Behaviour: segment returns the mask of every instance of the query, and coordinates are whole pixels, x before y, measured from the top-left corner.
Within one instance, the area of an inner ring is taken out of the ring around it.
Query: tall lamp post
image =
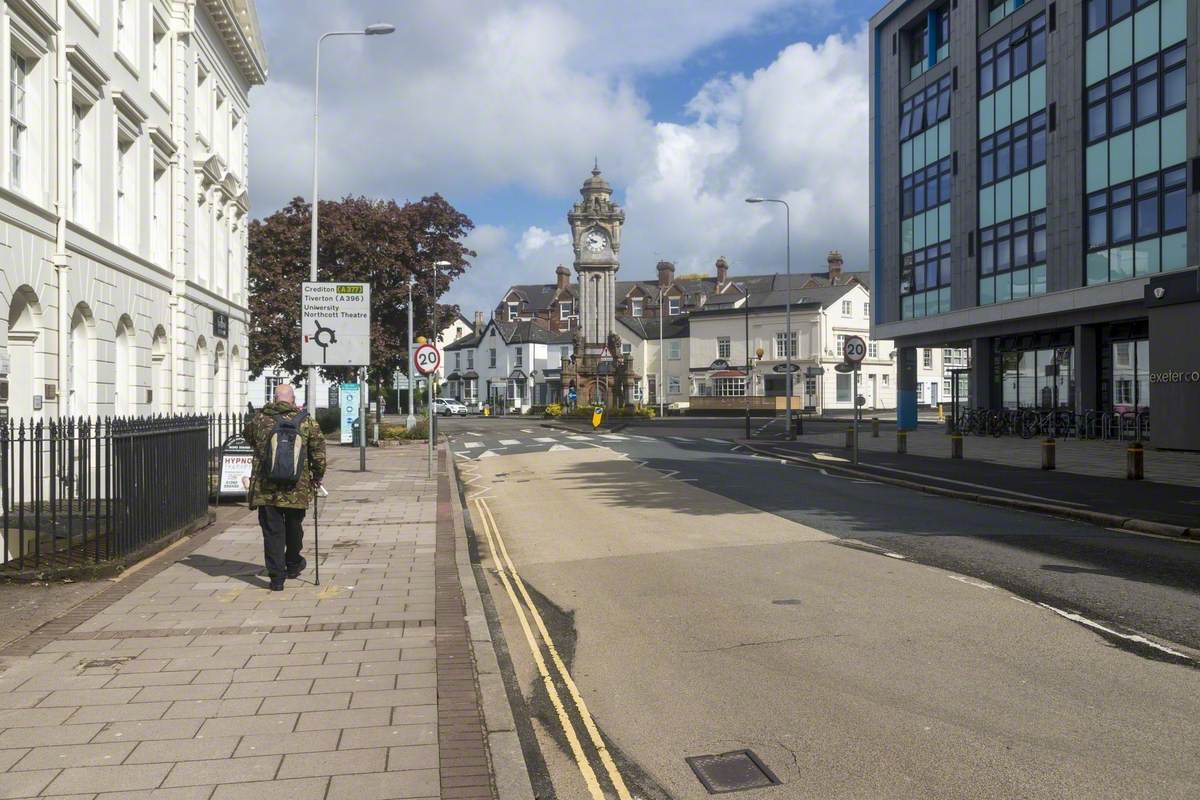
[[[360,31],[338,31],[328,32],[319,37],[316,47],[314,88],[313,141],[313,163],[311,211],[310,266],[309,280],[314,282],[318,281],[318,220],[319,204],[318,183],[319,147],[319,87],[320,65],[320,46],[326,38],[336,36],[368,36],[392,34],[395,30],[395,25],[385,23],[371,24]],[[308,370],[307,383],[305,388],[306,406],[311,416],[315,416],[316,406],[317,367],[311,365]],[[365,429],[360,435],[365,436]]]
[[[745,412],[745,435],[748,440],[751,435],[751,372],[752,364],[750,354],[750,292],[748,286],[745,291],[745,298],[744,302],[745,310],[745,356],[746,364],[744,384],[744,391],[746,403]]]
[[[788,438],[794,440],[796,436],[793,421],[793,353],[791,333],[791,308],[790,233],[790,207],[787,202],[781,199],[758,197],[745,198],[747,203],[776,203],[782,205],[785,209],[786,235],[786,258],[787,290],[785,310],[785,348],[787,376],[786,383],[787,390],[786,405]]]
[[[664,291],[660,282],[659,291],[659,305],[658,309],[660,333],[659,340],[659,384],[658,388],[659,410],[659,419],[664,419],[665,379],[665,352],[663,348],[664,332]]]
[[[432,478],[433,470],[434,441],[436,436],[435,427],[435,411],[433,406],[434,396],[434,386],[437,376],[437,370],[426,377],[428,388],[428,428],[427,432],[428,448],[428,475]],[[435,261],[432,266],[433,274],[433,282],[431,294],[431,326],[432,334],[430,340],[434,348],[438,349],[437,311],[438,281],[438,272],[440,268],[451,266],[451,261]],[[439,352],[439,366],[440,364],[440,350]]]
[[[407,354],[406,377],[408,384],[408,411],[406,419],[406,430],[412,430],[415,424],[414,401],[416,382],[414,372],[413,345],[413,318],[414,314],[413,297],[413,290],[416,278],[410,273],[408,284],[408,296],[407,329],[408,347]]]

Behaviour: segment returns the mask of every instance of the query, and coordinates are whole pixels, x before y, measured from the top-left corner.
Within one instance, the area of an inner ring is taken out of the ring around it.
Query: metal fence
[[[212,420],[203,416],[128,418],[14,420],[0,425],[0,530],[4,544],[0,567],[21,570],[59,567],[98,562],[127,555],[164,536],[206,516],[210,489]]]

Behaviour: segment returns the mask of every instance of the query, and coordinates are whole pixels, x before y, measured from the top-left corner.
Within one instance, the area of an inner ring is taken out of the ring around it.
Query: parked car
[[[433,408],[435,413],[442,416],[449,416],[453,415],[464,416],[468,415],[468,410],[466,406],[459,401],[449,398],[438,398],[433,401]]]

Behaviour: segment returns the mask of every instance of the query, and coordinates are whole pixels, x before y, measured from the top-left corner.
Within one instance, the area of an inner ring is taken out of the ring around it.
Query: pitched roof
[[[660,338],[660,322],[662,326],[661,338],[666,339],[686,338],[689,334],[688,316],[684,315],[669,316],[664,318],[650,317],[634,317],[626,315],[617,315],[616,320],[644,340],[656,340]]]
[[[520,321],[505,321],[493,320],[492,322],[504,340],[508,344],[534,343],[555,344],[565,344],[573,342],[573,334],[565,331],[561,332],[551,330],[534,320]]]
[[[534,284],[512,285],[503,293],[501,302],[514,292],[527,302],[527,311],[531,313],[548,310],[554,302],[557,295],[557,284],[551,283],[549,284]],[[568,284],[566,291],[574,297],[576,292],[573,284]]]

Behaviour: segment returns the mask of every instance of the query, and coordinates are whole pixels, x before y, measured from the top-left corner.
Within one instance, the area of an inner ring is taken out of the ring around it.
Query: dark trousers
[[[268,574],[272,577],[284,577],[289,568],[300,565],[303,534],[302,524],[306,514],[306,509],[289,508],[270,506],[261,506],[258,510],[260,524],[264,539],[265,563]]]

